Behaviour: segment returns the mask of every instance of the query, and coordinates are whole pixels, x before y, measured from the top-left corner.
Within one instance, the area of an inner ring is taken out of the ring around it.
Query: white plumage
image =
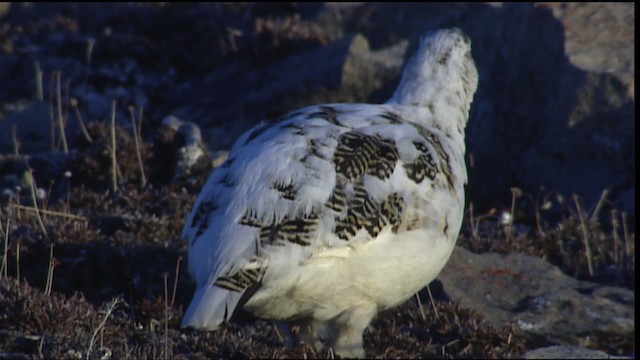
[[[285,116],[275,122],[260,124],[244,134],[231,149],[228,160],[212,173],[184,227],[183,236],[189,243],[189,269],[198,287],[181,325],[213,330],[229,319],[238,305],[259,317],[291,321],[301,326],[300,337],[315,347],[330,346],[340,356],[364,356],[362,333],[378,312],[401,304],[435,278],[451,254],[462,222],[466,180],[464,131],[478,76],[471,54],[470,40],[457,28],[424,34],[416,53],[406,66],[399,86],[392,98],[383,105],[355,104],[332,104],[308,107]]]

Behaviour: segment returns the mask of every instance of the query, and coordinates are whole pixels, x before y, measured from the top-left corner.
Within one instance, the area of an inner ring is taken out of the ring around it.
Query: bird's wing
[[[189,243],[189,269],[197,284],[196,294],[183,320],[183,325],[213,329],[230,317],[245,292],[262,281],[275,281],[294,270],[305,260],[324,249],[350,246],[361,241],[373,241],[386,226],[397,232],[434,226],[448,209],[463,201],[462,187],[466,180],[463,157],[464,144],[455,144],[437,129],[425,127],[425,117],[432,116],[427,110],[392,105],[334,104],[306,108],[286,116],[277,122],[260,124],[243,135],[233,147],[226,162],[212,173],[183,229],[183,236]],[[450,198],[451,206],[429,206]]]

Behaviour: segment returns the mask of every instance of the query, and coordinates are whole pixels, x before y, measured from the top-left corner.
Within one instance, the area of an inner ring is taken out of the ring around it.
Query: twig
[[[541,193],[539,192],[536,197],[535,202],[535,208],[534,206],[535,215],[536,227],[541,237],[545,237],[546,235],[545,231],[543,229],[542,224],[541,207],[544,206],[544,201],[542,205],[541,205],[539,200],[540,200]]]
[[[15,197],[11,196],[12,201],[13,200],[15,199],[15,205],[21,205],[20,202],[20,191],[23,190],[19,187],[21,186],[17,186]],[[14,210],[11,215],[15,216],[14,220],[16,220],[19,224],[22,220],[22,217],[20,212],[15,212]],[[10,203],[9,203],[10,205],[12,204]]]
[[[473,204],[471,201],[469,204],[469,210],[470,224],[472,231],[472,236],[477,242],[478,238],[478,233],[473,214]]]
[[[168,359],[168,302],[168,273],[164,271],[163,275],[164,281],[164,360]]]
[[[56,138],[55,133],[56,129],[55,120],[55,113],[53,101],[53,97],[54,89],[53,91],[55,73],[52,72],[50,76],[48,96],[49,100],[49,107],[51,138],[51,151],[57,151],[56,144]]]
[[[417,300],[421,314],[423,320],[426,320],[426,316],[424,312],[424,311],[419,295],[419,293],[416,293],[415,296]]]
[[[630,252],[633,257],[635,257],[635,251],[629,248],[629,235],[627,226],[626,213],[627,212],[622,212],[621,214],[623,230],[624,244],[624,264],[625,268],[628,261],[629,254]],[[632,260],[631,264],[635,264],[635,258],[630,259]]]
[[[72,175],[71,171],[65,171],[64,175],[66,179],[67,190],[66,197],[66,213],[62,213],[65,215],[69,215],[68,213],[72,212],[71,211],[70,196],[71,198],[71,188],[70,190],[71,185],[70,178]]]
[[[2,266],[0,269],[0,273],[3,275],[5,279],[8,278],[8,239],[9,235],[10,223],[11,218],[7,216],[7,224],[5,229],[4,230],[4,249]]]
[[[59,71],[55,73],[56,78],[57,94],[56,100],[57,108],[57,115],[58,125],[62,142],[64,154],[68,154],[68,146],[65,133],[65,129],[62,112],[62,105],[61,82],[61,72]]]
[[[56,261],[53,255],[54,253],[54,243],[51,243],[50,248],[50,252],[49,265],[46,282],[45,291],[45,295],[48,296],[50,295],[52,289],[52,285],[54,268],[56,265]]]
[[[182,256],[179,256],[176,267],[175,276],[174,282],[173,291],[171,302],[171,307],[173,307],[174,306],[177,289],[178,279],[179,275],[180,263],[182,260]]]
[[[144,108],[141,104],[138,116],[138,134],[142,139],[142,128],[143,114],[143,110]]]
[[[44,358],[44,355],[42,351],[44,345],[45,337],[46,336],[41,336],[38,347],[38,355],[40,358]]]
[[[20,244],[21,240],[19,238],[16,243],[16,277],[18,285],[20,285]]]
[[[105,316],[102,321],[99,325],[94,331],[90,340],[89,346],[87,351],[86,358],[87,360],[90,359],[94,344],[97,335],[105,325],[109,317],[114,310],[116,306],[122,302],[121,297],[116,297],[118,298],[113,299],[111,303],[107,309]]]
[[[619,226],[618,213],[616,209],[612,209],[611,212],[612,236],[614,241],[613,262],[620,267],[622,255],[621,257],[619,253],[620,251],[620,243],[621,243],[618,232]]]
[[[134,140],[136,148],[136,153],[139,166],[141,174],[141,187],[144,187],[146,184],[146,178],[142,158],[141,154],[137,128],[135,118],[133,107],[129,107],[133,130]]]
[[[36,60],[34,64],[35,69],[36,85],[36,97],[38,101],[43,101],[43,76],[41,68],[39,62]]]
[[[91,38],[87,39],[86,60],[86,65],[84,77],[84,80],[85,84],[88,80],[88,77],[90,69],[91,62],[92,56],[92,51],[95,43],[95,39]]]
[[[426,286],[429,297],[437,320],[438,318],[439,320],[439,313],[436,306],[434,299],[430,290],[430,288],[428,284],[427,286]]]
[[[38,212],[42,214],[61,217],[69,218],[74,220],[83,221],[88,221],[88,219],[82,216],[78,215],[64,213],[56,211],[43,209],[39,209],[32,207],[16,204],[10,204],[11,207],[19,210],[23,210],[33,212]]]
[[[116,104],[116,100],[112,100],[112,105],[111,130],[112,150],[111,154],[112,160],[112,189],[113,193],[117,192],[118,185],[117,180],[117,172],[116,149],[116,139],[115,120]]]
[[[36,190],[35,179],[34,179],[32,170],[30,168],[28,169],[29,173],[30,187],[33,204],[38,222],[39,225],[46,238],[49,239],[49,237],[42,219],[41,214],[38,207],[36,194]]]
[[[73,79],[69,78],[65,83],[65,100],[66,98],[65,109],[63,118],[65,121],[65,128],[67,124],[67,120],[69,119],[69,111],[71,99],[70,94],[69,96],[70,90],[70,85]]]
[[[597,220],[597,217],[601,209],[603,204],[606,200],[606,198],[608,194],[608,189],[604,189],[598,202],[589,220],[590,224]]]
[[[52,189],[53,189],[54,182],[50,182],[49,187],[42,200],[42,206],[43,208],[47,208],[48,207],[48,203],[51,198]],[[46,217],[45,218],[46,220]]]
[[[589,275],[592,276],[594,275],[593,262],[591,248],[589,242],[588,230],[583,211],[580,204],[579,199],[577,194],[573,194],[573,199],[576,205],[581,226],[583,233],[583,240],[585,245],[587,261]]]
[[[20,143],[19,142],[17,138],[17,125],[15,124],[13,124],[11,128],[12,134],[12,141],[14,149],[14,155],[18,156],[19,154]]]
[[[93,141],[85,126],[80,112],[78,106],[78,102],[76,98],[72,98],[71,101],[71,106],[74,108],[76,116],[80,125],[81,130],[84,137],[89,143],[92,143]]]
[[[510,218],[507,225],[506,238],[507,236],[507,242],[510,242],[511,238],[513,221],[514,221],[515,207],[516,199],[520,197],[522,195],[522,191],[517,188],[513,187],[510,189],[512,193],[512,201],[511,205]]]

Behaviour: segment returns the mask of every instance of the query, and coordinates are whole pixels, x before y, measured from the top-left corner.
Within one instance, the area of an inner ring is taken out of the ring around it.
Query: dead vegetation
[[[126,130],[116,128],[119,179],[116,193],[111,190],[110,133],[103,125],[88,124],[93,143],[78,149],[72,161],[72,176],[66,192],[33,201],[32,191],[21,191],[3,200],[0,218],[4,242],[1,286],[0,345],[4,353],[51,358],[123,357],[161,358],[204,357],[325,357],[331,354],[316,354],[307,346],[291,349],[285,348],[268,321],[240,320],[217,332],[211,333],[180,329],[179,322],[194,290],[185,268],[186,244],[179,239],[182,223],[195,199],[198,189],[187,190],[179,183],[167,184],[154,181],[140,187],[140,172],[134,141]],[[515,326],[497,330],[470,310],[461,308],[454,302],[439,300],[432,304],[423,290],[421,310],[415,300],[380,315],[365,336],[368,356],[385,358],[402,357],[483,357],[492,358],[517,357],[533,345],[542,345]],[[581,222],[576,213],[569,212],[559,225],[541,232],[536,228],[507,229],[497,215],[467,217],[466,232],[460,239],[461,245],[477,251],[519,252],[546,257],[568,273],[597,281],[601,271],[615,267],[623,284],[630,285],[634,275],[633,234],[625,233],[620,225],[613,226],[617,233],[603,231],[599,222],[586,222],[595,274],[589,275]],[[146,165],[153,156],[153,144],[142,143],[140,152]],[[204,181],[208,173],[195,174]],[[150,177],[154,179],[153,168],[147,167]],[[629,347],[628,339],[620,345]],[[583,216],[594,217],[592,212]]]

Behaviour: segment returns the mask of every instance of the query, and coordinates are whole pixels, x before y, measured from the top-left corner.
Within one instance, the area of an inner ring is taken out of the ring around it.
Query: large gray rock
[[[197,123],[205,129],[205,138],[210,148],[214,149],[229,148],[240,134],[263,118],[281,115],[285,112],[306,105],[312,105],[318,102],[352,102],[365,101],[370,94],[384,85],[389,79],[397,77],[402,67],[402,55],[406,47],[406,41],[378,52],[370,52],[368,40],[359,34],[345,37],[325,47],[298,54],[259,68],[254,68],[247,62],[238,62],[208,74],[194,88],[192,100],[174,112],[177,117]]]
[[[319,24],[332,24],[330,31],[345,35],[329,45],[292,56],[256,69],[247,61],[239,61],[204,76],[203,81],[194,87],[192,100],[175,112],[176,116],[202,125],[205,138],[212,149],[228,148],[238,135],[264,117],[276,116],[304,105],[327,102],[384,101],[393,93],[399,71],[394,64],[400,61],[400,52],[388,52],[386,61],[379,61],[371,49],[386,48],[410,38],[409,48],[403,59],[413,52],[418,38],[425,30],[454,26],[461,27],[473,40],[475,57],[480,73],[480,81],[467,132],[470,181],[469,196],[479,210],[501,203],[508,207],[511,200],[510,187],[518,187],[535,196],[543,186],[547,192],[556,191],[569,196],[574,193],[581,195],[587,206],[595,203],[604,189],[609,188],[610,200],[621,210],[635,216],[635,187],[634,8],[634,4],[563,4],[501,3],[434,4],[360,3],[343,6],[331,4],[315,7]]]
[[[569,9],[558,19],[548,7],[526,4],[506,4],[494,9],[479,11],[460,24],[474,40],[474,53],[480,68],[480,86],[468,132],[469,156],[474,158],[470,171],[471,195],[489,201],[498,197],[508,204],[509,188],[515,185],[534,195],[542,185],[549,191],[558,191],[568,195],[575,193],[582,195],[588,205],[596,202],[603,189],[609,188],[612,200],[621,210],[635,214],[635,101],[629,88],[633,86],[633,37],[626,34],[633,31],[633,4],[611,7],[600,4],[590,4]],[[576,21],[579,16],[569,16],[579,10],[599,22]],[[620,16],[599,16],[614,10]],[[608,39],[609,46],[601,46],[603,39]],[[589,62],[585,59],[613,59]]]
[[[577,280],[562,273],[560,269],[542,259],[518,254],[501,255],[493,253],[475,254],[457,246],[450,260],[438,278],[443,284],[445,293],[452,299],[460,301],[461,306],[475,309],[486,319],[498,327],[514,323],[524,330],[540,336],[555,344],[586,346],[592,337],[604,334],[626,337],[633,336],[635,324],[635,293],[627,289],[596,284]]]
[[[602,351],[585,349],[579,347],[558,345],[556,346],[551,346],[527,351],[522,357],[526,359],[624,359],[631,358],[627,357],[612,356]]]

